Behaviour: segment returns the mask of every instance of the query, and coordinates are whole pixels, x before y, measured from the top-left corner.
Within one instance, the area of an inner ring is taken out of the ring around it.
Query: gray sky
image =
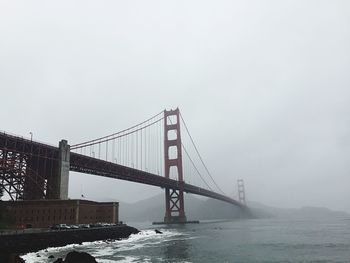
[[[0,48],[1,130],[29,137],[29,132],[33,131],[34,139],[54,144],[64,137],[72,144],[124,129],[164,109],[179,107],[213,175],[224,191],[231,194],[235,191],[237,177],[245,180],[248,199],[282,207],[325,206],[350,212],[350,48],[350,1],[340,1],[117,1],[0,1]],[[79,197],[81,190],[89,199],[112,198],[131,202],[160,193],[161,189],[143,185],[71,173],[70,197]]]

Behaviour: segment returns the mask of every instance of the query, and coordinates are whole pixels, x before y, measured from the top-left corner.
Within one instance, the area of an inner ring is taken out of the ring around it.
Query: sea
[[[58,248],[50,248],[21,256],[28,263],[53,262],[60,257],[64,258],[67,253],[74,250],[87,252],[93,255],[100,263],[115,262],[227,262],[350,262],[350,217],[331,218],[279,219],[278,218],[202,221],[198,224],[177,225],[163,226],[159,225],[155,226],[150,223],[127,223],[142,231],[138,234],[131,235],[128,239],[116,241],[109,241],[87,242],[80,245],[76,244]],[[156,234],[155,229],[159,230],[164,234]],[[48,258],[52,255],[53,259]]]

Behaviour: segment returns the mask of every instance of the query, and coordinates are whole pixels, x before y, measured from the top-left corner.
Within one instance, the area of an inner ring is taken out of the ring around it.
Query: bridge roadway
[[[227,196],[195,186],[190,184],[184,183],[140,170],[124,166],[87,156],[72,152],[70,154],[70,171],[72,171],[89,174],[106,177],[129,181],[166,188],[179,190],[181,187],[184,192],[204,196],[233,204],[244,209],[247,208],[245,205]],[[47,158],[53,161],[58,159],[58,148],[54,146],[26,139],[18,136],[0,132],[0,150],[12,151],[17,153],[34,156],[38,159],[43,158]]]
[[[70,170],[72,171],[107,177],[135,182],[166,188],[179,190],[181,187],[184,192],[208,197],[230,203],[245,209],[246,206],[231,198],[221,194],[201,188],[200,187],[170,179],[140,170],[128,167],[83,155],[75,153],[71,153],[70,158]]]

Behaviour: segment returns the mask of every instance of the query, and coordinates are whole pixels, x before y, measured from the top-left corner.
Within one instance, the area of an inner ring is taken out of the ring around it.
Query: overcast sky
[[[179,107],[212,174],[226,193],[233,194],[236,190],[236,179],[245,179],[247,199],[281,207],[324,206],[335,209],[350,211],[350,1],[280,1],[61,1],[0,1],[0,88],[1,92],[0,129],[29,138],[29,132],[33,132],[34,139],[54,144],[64,137],[72,144],[121,130],[141,121],[165,109]],[[71,173],[69,197],[78,197],[82,193],[90,199],[112,198],[132,202],[160,193],[161,189],[144,185]]]

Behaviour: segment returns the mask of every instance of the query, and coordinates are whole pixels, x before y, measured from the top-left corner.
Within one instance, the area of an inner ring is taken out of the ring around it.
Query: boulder
[[[155,229],[155,233],[158,234],[163,234],[163,232],[159,231],[161,230]]]
[[[68,253],[64,261],[64,263],[97,263],[97,262],[94,257],[89,254],[85,252],[84,252],[73,251]]]
[[[21,263],[25,263],[25,262],[20,256],[16,254],[12,254],[0,253],[0,261],[1,263],[4,262],[4,263],[6,262]]]
[[[14,262],[17,263],[25,263],[25,259],[24,261],[19,255],[16,255],[14,259]]]

